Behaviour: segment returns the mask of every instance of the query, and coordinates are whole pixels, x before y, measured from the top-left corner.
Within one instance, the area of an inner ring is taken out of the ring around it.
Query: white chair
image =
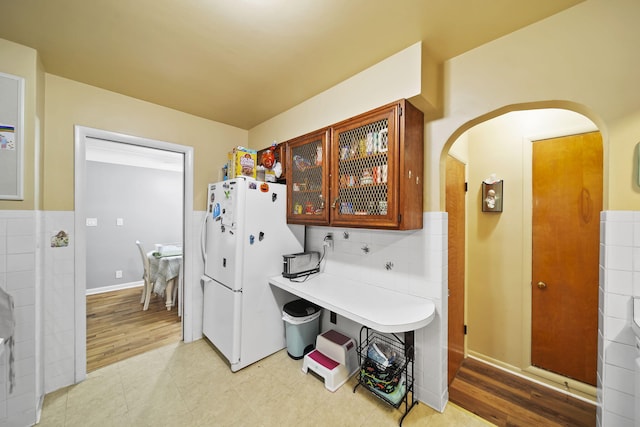
[[[153,289],[153,284],[150,278],[150,270],[149,261],[146,252],[143,247],[140,241],[136,241],[136,245],[137,245],[142,259],[144,270],[143,278],[144,282],[142,294],[140,303],[144,303],[143,309],[144,311],[148,310],[150,299]]]

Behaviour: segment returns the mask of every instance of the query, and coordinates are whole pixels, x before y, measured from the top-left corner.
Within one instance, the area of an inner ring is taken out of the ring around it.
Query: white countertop
[[[417,330],[429,324],[435,316],[435,304],[428,299],[401,293],[324,273],[320,273],[303,282],[293,282],[280,275],[269,279],[270,284],[363,325],[384,333],[396,333]]]

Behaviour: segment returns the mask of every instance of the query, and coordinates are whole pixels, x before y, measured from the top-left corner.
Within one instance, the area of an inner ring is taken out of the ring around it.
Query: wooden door
[[[465,195],[466,191],[465,176],[465,164],[448,155],[446,163],[446,210],[448,214],[448,284],[449,288],[448,309],[448,382],[450,385],[461,366],[464,357],[464,289],[465,267]]]
[[[602,140],[599,132],[584,134],[538,141],[533,144],[532,281],[532,343],[531,358],[532,365],[596,386],[599,262],[599,218],[602,207],[603,177],[602,168]]]

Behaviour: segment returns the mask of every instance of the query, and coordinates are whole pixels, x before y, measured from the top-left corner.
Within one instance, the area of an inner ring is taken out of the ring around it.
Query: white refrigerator
[[[203,279],[204,293],[203,316],[203,333],[226,358],[234,372],[286,347],[281,306],[293,297],[272,288],[267,279],[283,272],[283,255],[304,251],[304,226],[286,224],[286,185],[260,182],[244,178],[237,178],[208,185],[208,212],[203,225],[202,245],[205,267]]]

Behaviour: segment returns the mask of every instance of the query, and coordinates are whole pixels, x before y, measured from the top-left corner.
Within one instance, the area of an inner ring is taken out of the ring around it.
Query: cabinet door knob
[[[547,285],[545,282],[541,281],[540,281],[537,283],[537,287],[540,289],[544,289],[548,286]]]
[[[334,209],[336,208],[336,205],[339,199],[339,195],[338,197],[336,197],[331,205],[331,208]]]

